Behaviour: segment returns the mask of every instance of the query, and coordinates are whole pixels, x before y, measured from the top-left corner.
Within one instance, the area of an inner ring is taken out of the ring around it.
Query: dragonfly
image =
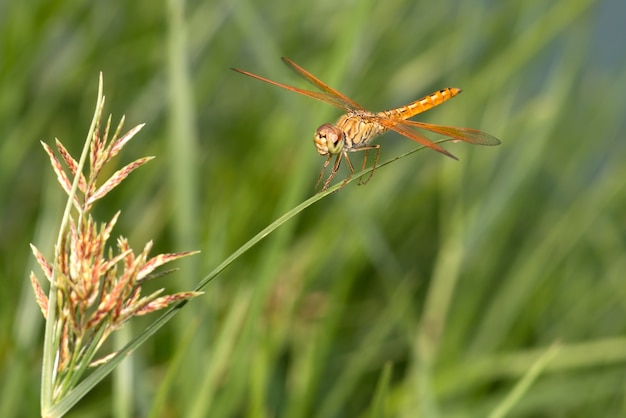
[[[372,177],[380,156],[380,145],[370,143],[374,138],[390,130],[398,133],[414,141],[451,158],[458,160],[453,154],[414,129],[415,128],[443,135],[453,140],[458,140],[477,145],[495,146],[500,144],[500,140],[489,134],[475,129],[438,125],[415,121],[408,119],[435,107],[456,96],[462,91],[458,88],[443,88],[406,105],[379,112],[372,112],[325,83],[288,58],[283,57],[282,61],[297,74],[321,91],[311,91],[283,84],[237,68],[231,68],[237,72],[296,93],[316,99],[346,111],[335,124],[324,123],[315,131],[314,144],[318,153],[326,158],[315,187],[318,188],[330,163],[334,159],[330,173],[323,184],[322,191],[326,190],[339,170],[342,160],[346,161],[350,173],[339,188],[343,187],[354,174],[355,170],[349,156],[352,152],[364,152],[361,170],[365,169],[370,151],[375,153],[373,168],[366,179],[361,178],[359,184],[365,184]]]

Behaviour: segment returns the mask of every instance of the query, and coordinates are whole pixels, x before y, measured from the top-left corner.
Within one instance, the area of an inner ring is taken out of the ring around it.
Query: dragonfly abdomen
[[[426,111],[441,104],[457,95],[461,92],[461,89],[455,88],[444,88],[421,98],[407,105],[381,112],[380,113],[385,116],[390,118],[403,120],[411,118],[416,115]]]

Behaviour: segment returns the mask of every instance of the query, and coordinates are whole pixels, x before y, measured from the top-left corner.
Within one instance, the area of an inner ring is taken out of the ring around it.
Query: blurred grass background
[[[412,1],[406,0],[371,1],[262,2],[251,0],[199,2],[83,2],[30,0],[0,3],[0,277],[0,416],[37,416],[43,323],[26,276],[35,265],[27,243],[31,242],[50,255],[64,199],[38,141],[59,138],[72,152],[79,152],[95,105],[98,71],[104,71],[106,113],[127,117],[126,128],[145,121],[148,125],[119,158],[119,165],[147,154],[159,157],[131,177],[98,208],[102,221],[123,209],[115,234],[128,235],[135,249],[154,238],[155,253],[202,249],[202,253],[163,283],[170,291],[188,289],[263,227],[311,195],[323,159],[315,153],[311,138],[316,127],[340,116],[334,108],[231,72],[235,66],[284,83],[306,87],[278,58],[285,55],[373,111],[398,106],[445,86],[463,87],[464,94],[419,118],[429,122],[477,128],[499,137],[503,143],[497,149],[446,143],[460,163],[426,150],[381,169],[365,187],[352,184],[307,210],[237,261],[131,358],[114,378],[104,382],[76,407],[70,416],[247,417],[471,417],[496,416],[514,395],[509,416],[530,417],[626,416],[626,366],[626,95],[625,3],[615,0]],[[527,389],[516,398],[514,388],[556,341],[561,348]],[[382,137],[382,162],[417,145],[393,133]],[[145,317],[126,328],[118,343],[140,332],[151,320]]]

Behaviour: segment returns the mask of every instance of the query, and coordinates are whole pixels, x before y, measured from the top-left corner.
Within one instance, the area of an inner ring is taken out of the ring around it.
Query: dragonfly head
[[[328,124],[324,124],[319,127],[315,133],[314,142],[317,152],[321,155],[334,155],[338,154],[343,150],[344,144],[344,134],[342,130],[335,126]]]

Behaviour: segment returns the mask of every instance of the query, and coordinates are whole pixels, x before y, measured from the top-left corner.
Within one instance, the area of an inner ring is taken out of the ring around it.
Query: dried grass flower
[[[197,252],[184,252],[149,256],[153,244],[149,241],[139,253],[130,248],[127,238],[119,236],[113,246],[110,242],[112,231],[120,215],[119,211],[107,222],[97,222],[92,215],[94,205],[116,187],[130,174],[154,157],[140,158],[119,169],[106,179],[102,179],[103,169],[145,125],[139,125],[121,135],[124,117],[111,135],[111,115],[101,127],[103,100],[100,87],[99,102],[82,158],[77,162],[57,138],[55,143],[59,158],[53,148],[42,142],[61,187],[69,197],[68,209],[61,226],[53,261],[49,262],[37,248],[31,244],[32,251],[50,286],[50,296],[46,295],[36,274],[32,271],[30,276],[37,302],[47,320],[54,322],[47,324],[46,343],[52,345],[46,349],[53,351],[53,366],[50,371],[51,384],[46,395],[46,382],[42,382],[42,407],[54,405],[68,393],[80,380],[87,368],[103,364],[116,353],[100,354],[99,350],[110,335],[134,316],[144,315],[164,308],[175,302],[190,299],[201,293],[192,291],[166,295],[160,289],[148,295],[142,295],[142,285],[149,280],[171,272],[153,273],[159,266]],[[46,379],[46,362],[44,353],[44,375]],[[89,163],[85,162],[88,149]]]

